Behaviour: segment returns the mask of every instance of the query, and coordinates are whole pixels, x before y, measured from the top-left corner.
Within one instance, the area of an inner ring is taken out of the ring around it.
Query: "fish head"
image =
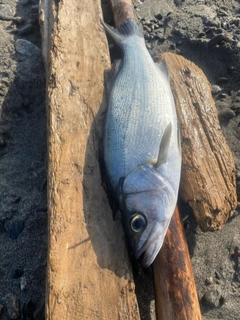
[[[138,258],[143,254],[142,266],[147,267],[153,262],[163,243],[176,203],[177,195],[174,193],[170,183],[164,179],[158,171],[151,164],[146,164],[140,166],[128,174],[123,182],[122,188],[121,209],[125,227],[134,256]]]

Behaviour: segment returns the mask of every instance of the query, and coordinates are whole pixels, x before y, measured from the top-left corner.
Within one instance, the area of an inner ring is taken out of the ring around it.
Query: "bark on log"
[[[98,161],[96,155],[98,148],[97,142],[98,136],[101,132],[102,116],[106,104],[103,98],[103,87],[104,70],[110,67],[106,37],[100,22],[101,10],[100,1],[87,0],[41,2],[41,6],[46,20],[47,27],[42,31],[45,45],[45,60],[47,68],[47,94],[49,159],[48,188],[49,236],[46,299],[46,320],[117,319],[139,319],[139,312],[134,290],[134,285],[121,223],[113,221],[112,214],[105,192],[102,187]]]
[[[182,139],[182,149],[183,161],[180,188],[180,197],[191,206],[200,227],[203,231],[220,229],[232,214],[233,209],[237,207],[236,184],[235,169],[234,162],[230,148],[228,146],[219,124],[218,115],[211,92],[211,87],[206,77],[200,69],[193,63],[180,56],[170,53],[165,53],[158,58],[161,59],[165,58],[168,66],[171,80],[171,84],[176,104],[178,116],[180,122]]]
[[[177,206],[173,216],[162,247],[153,264],[153,272],[155,296],[156,314],[157,320],[201,320],[201,315],[200,308],[192,270],[190,258],[184,232],[178,210]]]

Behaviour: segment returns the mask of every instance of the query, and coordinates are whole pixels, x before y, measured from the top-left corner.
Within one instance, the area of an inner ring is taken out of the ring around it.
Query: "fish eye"
[[[131,228],[134,232],[138,232],[143,231],[144,228],[145,230],[146,224],[147,224],[146,219],[143,215],[139,214],[134,215],[131,219],[130,224]]]

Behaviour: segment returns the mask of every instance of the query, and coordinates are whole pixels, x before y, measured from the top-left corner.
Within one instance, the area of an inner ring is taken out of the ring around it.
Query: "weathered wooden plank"
[[[103,93],[104,89],[103,80],[104,70],[110,66],[106,38],[99,21],[101,14],[100,1],[86,0],[41,2],[45,27],[43,30],[45,59],[47,71],[48,149],[49,162],[48,177],[49,244],[48,249],[47,283],[46,294],[46,319],[50,320],[69,319],[73,320],[88,319],[140,319],[134,289],[131,270],[126,250],[122,227],[120,221],[113,221],[111,212],[105,192],[102,187],[98,161],[96,156],[98,149],[97,142],[101,133],[102,119],[102,113],[106,105]]]
[[[181,129],[182,141],[182,149],[183,161],[180,188],[180,197],[191,206],[199,225],[203,231],[220,229],[232,214],[233,209],[237,207],[236,185],[235,168],[232,154],[220,127],[217,110],[211,92],[211,87],[206,77],[200,69],[193,63],[180,56],[170,53],[166,53],[160,57],[166,59],[169,70],[171,80],[171,84],[176,104]]]

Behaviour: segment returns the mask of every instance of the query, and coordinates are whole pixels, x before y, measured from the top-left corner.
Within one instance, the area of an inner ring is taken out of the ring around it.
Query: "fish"
[[[135,19],[128,19],[116,29],[101,21],[106,31],[123,51],[123,59],[114,64],[107,81],[108,105],[103,132],[103,157],[106,174],[115,203],[121,213],[123,224],[132,252],[136,259],[141,258],[142,267],[148,267],[152,264],[162,245],[177,201],[181,169],[181,141],[177,116],[173,95],[171,90],[167,65],[165,60],[159,63],[154,62],[146,47],[143,35],[142,25],[137,23]]]

